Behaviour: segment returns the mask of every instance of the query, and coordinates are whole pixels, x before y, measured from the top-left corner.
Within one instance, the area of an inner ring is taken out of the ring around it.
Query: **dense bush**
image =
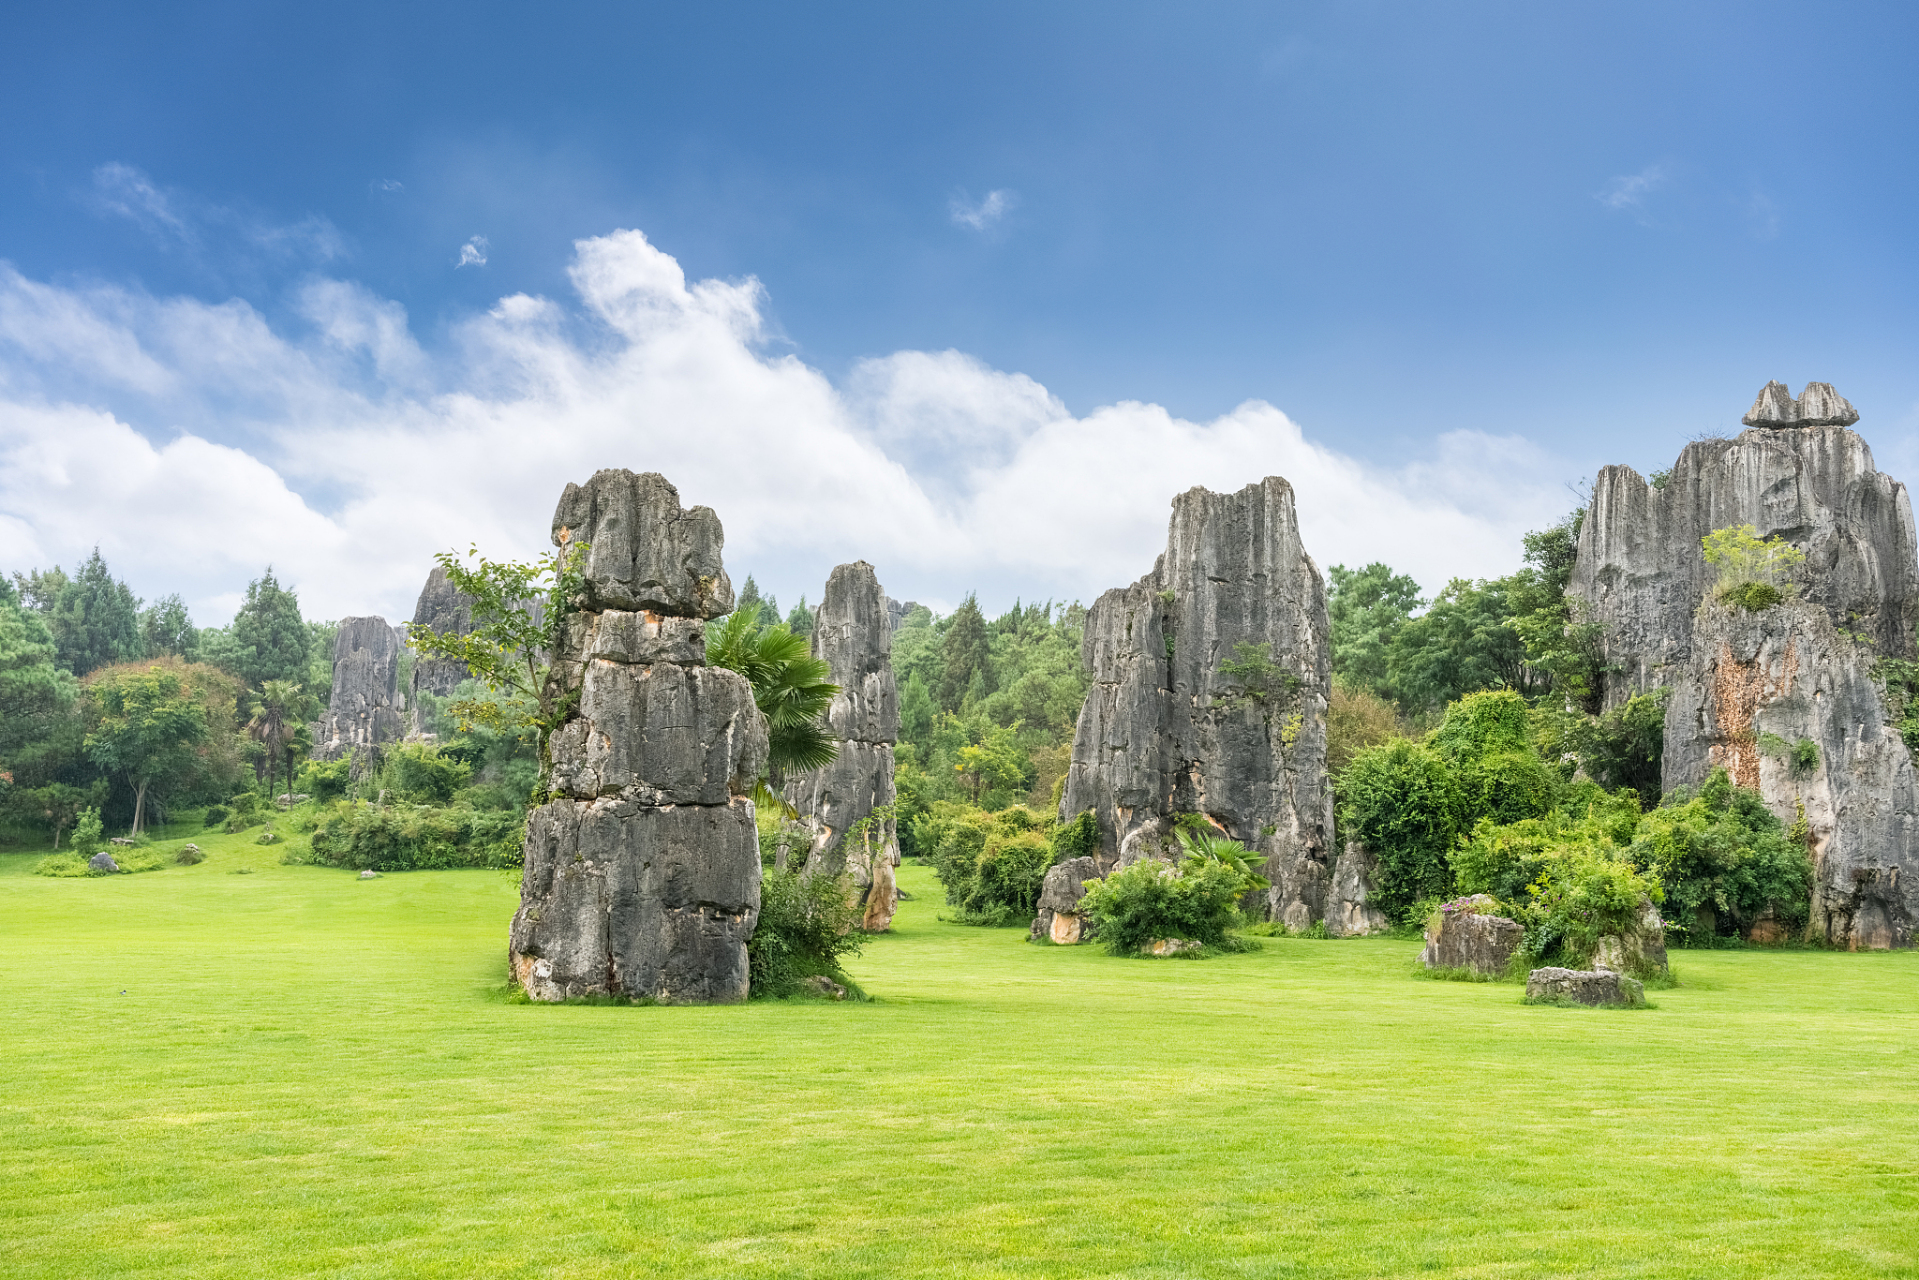
[[[1047,870],[1063,859],[1089,853],[1098,847],[1097,822],[1089,811],[1069,823],[1056,825],[1026,806],[1012,806],[995,813],[950,801],[936,801],[913,822],[915,844],[932,863],[945,889],[948,904],[958,908],[953,918],[962,923],[999,926],[1027,923],[1034,915]]]
[[[316,801],[324,803],[344,797],[350,784],[351,758],[344,757],[333,761],[308,761],[299,772],[295,786],[296,791],[308,794]]]
[[[1451,881],[1448,853],[1470,817],[1452,761],[1432,748],[1409,739],[1399,739],[1359,753],[1339,780],[1341,834],[1363,841],[1378,862],[1369,900],[1397,922],[1404,922],[1419,900],[1445,895]]]
[[[421,745],[404,745],[390,752],[386,765],[386,780],[393,793],[400,798],[419,804],[447,804],[466,783],[473,772],[470,765],[433,747]]]
[[[823,975],[844,986],[849,982],[840,966],[842,957],[857,954],[867,936],[859,928],[862,912],[859,896],[847,879],[767,868],[762,878],[760,915],[748,946],[751,996],[782,997],[795,993],[806,978]]]
[[[520,865],[523,821],[517,812],[493,812],[464,807],[440,808],[336,801],[316,825],[311,838],[313,860],[323,865],[381,871],[467,867],[503,867]]]
[[[1634,862],[1655,871],[1665,886],[1668,915],[1696,941],[1711,935],[1744,933],[1768,911],[1786,927],[1802,926],[1808,917],[1812,867],[1803,839],[1790,834],[1755,792],[1734,786],[1724,769],[1716,769],[1696,795],[1675,794],[1668,805],[1645,815],[1631,844]]]
[[[1159,939],[1181,939],[1218,947],[1230,946],[1227,930],[1238,921],[1237,899],[1252,886],[1245,874],[1226,861],[1206,856],[1187,856],[1177,866],[1153,859],[1145,859],[1089,885],[1080,907],[1110,955],[1136,955]]]

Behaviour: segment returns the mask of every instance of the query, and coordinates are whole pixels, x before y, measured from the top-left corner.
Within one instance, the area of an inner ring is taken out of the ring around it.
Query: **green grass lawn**
[[[33,856],[0,855],[0,913],[15,996],[0,1037],[0,1274],[10,1277],[1029,1276],[1913,1276],[1919,1269],[1919,954],[1678,953],[1682,985],[1634,1012],[1524,1007],[1516,986],[1413,981],[1414,942],[1267,940],[1261,953],[1196,961],[1126,961],[941,923],[931,873],[907,867],[901,881],[918,896],[851,967],[874,1004],[772,1003],[730,1008],[531,1007],[503,997],[505,933],[517,886],[504,872],[410,873],[361,883],[349,872],[282,865],[249,834],[199,837],[207,863],[118,878],[55,880],[28,874]]]

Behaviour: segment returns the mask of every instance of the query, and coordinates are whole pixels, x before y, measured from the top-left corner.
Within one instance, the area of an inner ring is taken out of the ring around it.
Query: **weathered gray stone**
[[[1079,909],[1087,882],[1102,879],[1102,874],[1098,860],[1090,856],[1082,856],[1060,862],[1049,869],[1043,881],[1036,917],[1028,932],[1033,940],[1049,940],[1059,945],[1074,945],[1091,937],[1091,932]]]
[[[1919,614],[1919,548],[1906,486],[1877,471],[1865,440],[1844,425],[1858,415],[1828,384],[1811,384],[1796,402],[1771,383],[1746,419],[1762,425],[1731,440],[1702,440],[1685,448],[1663,487],[1656,490],[1625,466],[1602,470],[1581,534],[1570,590],[1602,629],[1608,666],[1603,701],[1614,708],[1636,693],[1669,686],[1663,777],[1666,788],[1698,783],[1721,763],[1739,785],[1756,787],[1782,821],[1792,823],[1805,804],[1817,874],[1810,932],[1842,946],[1910,946],[1919,848],[1911,759],[1889,724],[1883,693],[1869,674],[1878,658],[1913,659]],[[1756,614],[1708,600],[1717,572],[1704,562],[1700,541],[1708,532],[1751,523],[1760,538],[1783,537],[1807,555],[1795,574],[1796,596]],[[1808,771],[1759,752],[1760,735],[1814,742],[1822,763]]]
[[[552,528],[555,545],[587,542],[585,604],[589,611],[629,610],[696,618],[714,618],[733,610],[735,592],[722,564],[723,532],[717,515],[704,505],[682,510],[677,489],[658,473],[636,474],[625,470],[600,470],[584,485],[568,485],[555,512]]]
[[[120,869],[117,863],[109,853],[103,851],[92,855],[87,864],[90,871],[109,873],[118,873]]]
[[[1589,963],[1594,968],[1602,968],[1643,977],[1668,971],[1669,962],[1664,940],[1665,927],[1660,911],[1649,899],[1642,899],[1635,921],[1623,934],[1605,935],[1599,939]]]
[[[416,604],[413,624],[444,634],[463,636],[471,630],[473,599],[452,587],[444,567],[436,564],[430,573]],[[448,697],[470,673],[463,663],[421,657],[415,662],[408,692],[408,701],[414,732],[421,730],[419,693],[424,690],[440,697]]]
[[[1324,767],[1330,653],[1323,581],[1300,543],[1291,487],[1283,478],[1271,477],[1227,496],[1196,488],[1174,499],[1167,549],[1151,573],[1130,587],[1105,592],[1088,613],[1082,652],[1094,682],[1081,712],[1060,812],[1062,820],[1091,809],[1100,825],[1102,865],[1110,868],[1140,856],[1157,856],[1177,812],[1203,812],[1223,831],[1263,856],[1271,889],[1264,905],[1273,918],[1300,929],[1325,916],[1332,837],[1332,796]],[[1254,645],[1274,669],[1269,690],[1257,698],[1219,670],[1241,644]]]
[[[899,862],[896,822],[890,815],[895,799],[893,746],[899,734],[898,693],[890,658],[892,626],[886,597],[871,565],[862,561],[836,567],[830,575],[817,612],[810,643],[813,655],[827,662],[833,682],[841,687],[828,709],[827,724],[839,747],[835,760],[824,768],[788,779],[784,793],[812,837],[807,864],[808,874],[849,872],[866,893],[865,927],[875,932],[888,928],[898,902],[893,869]],[[860,827],[858,839],[846,837]],[[878,809],[882,817],[866,821]]]
[[[1715,767],[1724,766],[1735,783],[1759,791],[1775,815],[1790,826],[1804,810],[1815,868],[1810,930],[1813,935],[1852,949],[1911,946],[1919,875],[1919,789],[1910,752],[1889,719],[1882,688],[1870,675],[1878,652],[1836,628],[1825,609],[1802,599],[1790,599],[1758,613],[1712,601],[1699,608],[1689,664],[1674,678],[1666,719],[1664,774],[1667,787],[1701,784]],[[1768,735],[1792,744],[1806,738],[1818,745],[1818,761],[1808,769],[1759,746]]]
[[[744,676],[705,665],[701,619],[732,599],[719,556],[722,537],[717,517],[703,507],[682,513],[673,487],[658,476],[602,471],[586,486],[569,486],[553,521],[556,546],[594,537],[578,612],[566,618],[552,663],[562,687],[579,695],[551,741],[553,799],[528,816],[520,908],[513,921],[509,951],[514,978],[533,999],[552,1001],[605,993],[673,1004],[743,1000],[748,993],[747,943],[759,915],[760,858],[751,789],[766,766],[767,727]]]
[[[1491,914],[1497,904],[1484,894],[1443,905],[1438,914],[1437,927],[1429,923],[1420,962],[1429,969],[1465,969],[1490,978],[1503,974],[1524,937],[1524,927],[1507,917]]]
[[[617,994],[664,1003],[712,1003],[742,1000],[748,993],[747,943],[757,919],[759,903],[758,843],[751,801],[742,797],[724,805],[645,806],[622,800],[553,800],[529,815],[521,905],[512,923],[511,950],[515,977],[535,1000],[560,1000],[591,994]]]
[[[1525,1000],[1537,1003],[1571,1003],[1590,1006],[1614,1006],[1637,1007],[1646,1004],[1643,984],[1633,978],[1611,970],[1580,971],[1554,967],[1530,971]]]
[[[767,766],[767,729],[745,678],[730,670],[661,663],[642,666],[597,659],[584,664],[584,680],[577,711],[551,738],[552,788],[584,800],[617,793],[645,804],[727,804],[732,796],[747,793]]]
[[[1348,840],[1342,849],[1334,865],[1328,886],[1324,918],[1327,933],[1333,937],[1361,936],[1385,931],[1390,923],[1384,912],[1370,904],[1370,889],[1378,861],[1361,842]]]
[[[333,660],[333,682],[326,712],[313,729],[313,759],[333,760],[356,750],[366,753],[402,738],[406,728],[395,703],[399,645],[392,628],[380,617],[350,617],[340,621]]]

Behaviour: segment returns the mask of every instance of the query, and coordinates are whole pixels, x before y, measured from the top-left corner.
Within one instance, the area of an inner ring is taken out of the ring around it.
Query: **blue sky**
[[[1832,381],[1855,403],[1883,468],[1919,463],[1914,215],[1919,203],[1919,81],[1909,5],[1351,4],[1309,5],[647,5],[13,6],[0,28],[0,447],[17,482],[0,482],[0,569],[74,559],[95,541],[145,595],[180,589],[215,622],[265,553],[279,558],[315,612],[406,612],[431,550],[477,540],[497,551],[537,550],[564,466],[661,469],[728,522],[730,562],[796,597],[841,558],[872,559],[895,595],[1090,596],[1148,569],[1174,491],[1289,474],[1320,563],[1386,557],[1427,583],[1509,568],[1518,532],[1573,504],[1565,485],[1612,461],[1663,467],[1692,434],[1731,428],[1766,379]],[[627,230],[649,247],[594,259],[625,282],[582,290],[582,250]],[[680,319],[636,328],[605,310],[637,289]],[[423,501],[436,457],[473,502]],[[548,305],[537,340],[500,302],[520,294]],[[702,281],[731,290],[729,320],[694,298]],[[663,260],[685,274],[685,290],[654,296]],[[183,504],[164,497],[182,473],[208,480]]]

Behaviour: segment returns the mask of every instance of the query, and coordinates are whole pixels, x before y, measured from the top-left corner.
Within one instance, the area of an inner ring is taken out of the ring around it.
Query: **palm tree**
[[[315,700],[303,693],[301,684],[288,680],[266,680],[252,704],[251,717],[246,727],[250,736],[261,743],[267,752],[269,792],[273,790],[273,769],[284,755],[286,765],[287,792],[291,793],[291,771],[295,744],[304,728],[304,721]]]
[[[708,663],[738,672],[750,682],[757,705],[769,724],[769,774],[772,789],[777,791],[789,771],[804,772],[822,768],[836,757],[837,745],[821,721],[839,687],[829,681],[830,664],[810,655],[808,638],[793,634],[784,623],[760,630],[758,610],[741,609],[730,615],[707,640]]]

